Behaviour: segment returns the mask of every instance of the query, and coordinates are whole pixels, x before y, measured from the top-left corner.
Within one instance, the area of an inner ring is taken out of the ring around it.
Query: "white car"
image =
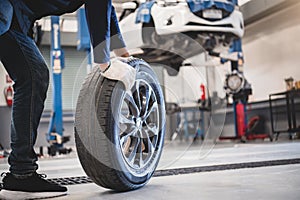
[[[238,7],[237,0],[152,0],[148,1],[136,1],[123,3],[123,12],[120,18],[120,27],[129,48],[140,48],[144,50],[142,57],[149,62],[160,62],[163,64],[170,64],[175,68],[179,68],[185,58],[201,53],[201,49],[198,48],[199,44],[203,47],[202,51],[216,52],[219,53],[225,49],[228,49],[233,39],[238,39],[243,37],[244,31],[244,27],[243,16]],[[193,43],[197,40],[197,45]]]

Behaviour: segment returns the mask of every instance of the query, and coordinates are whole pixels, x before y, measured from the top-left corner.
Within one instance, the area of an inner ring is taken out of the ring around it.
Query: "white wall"
[[[190,63],[194,66],[185,66],[181,67],[179,72],[177,76],[169,76],[166,69],[164,72],[164,82],[165,96],[166,102],[172,102],[181,104],[181,106],[195,106],[197,101],[200,97],[202,93],[200,89],[200,84],[204,84],[209,93],[205,96],[212,95],[213,92],[217,91],[220,97],[225,97],[225,93],[223,87],[225,75],[228,71],[226,70],[228,65],[222,66],[219,63],[219,59],[216,60],[209,56],[206,58],[205,54],[200,54],[189,59],[186,63]]]
[[[166,102],[171,102],[183,104],[188,104],[195,103],[199,99],[201,94],[200,89],[200,84],[206,84],[205,72],[203,68],[187,67],[188,66],[184,67],[181,67],[179,74],[176,76],[169,76],[167,72],[167,70],[164,70],[165,83],[164,85]]]
[[[254,93],[251,99],[253,101],[266,100],[269,94],[279,92],[285,91],[285,84],[284,79],[291,76],[296,80],[300,80],[300,2],[290,7],[276,13],[250,25],[246,29],[246,34],[243,40],[243,46],[245,57],[245,77],[249,80],[253,87]]]

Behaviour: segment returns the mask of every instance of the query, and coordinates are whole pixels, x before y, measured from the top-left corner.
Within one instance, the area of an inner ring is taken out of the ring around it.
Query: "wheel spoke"
[[[136,127],[135,129],[134,127],[130,132],[126,133],[128,132],[124,132],[120,137],[120,142],[123,147],[124,143],[126,143],[129,137],[134,135],[137,131]]]
[[[134,139],[136,139],[136,141],[134,145],[133,149],[130,154],[128,158],[129,161],[132,165],[134,162],[134,160],[136,156],[138,148],[141,142],[141,140],[139,137]]]
[[[133,118],[131,115],[131,119],[128,119],[128,117],[126,117],[122,114],[120,114],[119,124],[120,136],[121,137],[123,137],[127,135],[128,134],[133,134],[135,130],[136,133],[136,128],[135,124],[133,120]],[[123,141],[121,144],[123,145]]]
[[[149,100],[151,100],[152,90],[148,85],[145,85],[143,88],[143,92],[142,105],[143,105],[142,110],[141,116],[144,117],[145,117],[148,112],[149,105],[150,107],[152,106],[148,104],[150,104],[151,101]]]
[[[144,119],[147,119],[153,111],[155,111],[158,107],[158,105],[156,101],[154,102],[153,103],[150,107],[149,109],[148,107],[148,110],[144,117]]]
[[[154,137],[148,134],[148,131],[145,130],[143,131],[145,136],[143,140],[144,147],[143,152],[147,153],[146,159],[145,157],[143,161],[145,163],[149,161],[153,155],[155,150],[155,144],[154,146],[153,141],[156,141],[156,137]]]
[[[134,99],[131,93],[130,95],[127,91],[125,98],[125,101],[127,104],[129,108],[131,114],[137,117],[141,114],[140,113],[139,108]]]
[[[135,86],[134,88],[133,86],[134,92],[133,90],[132,95],[136,105],[137,105],[138,109],[141,110],[142,106],[141,102],[140,89],[140,81],[136,81]]]
[[[151,135],[151,136],[154,135],[158,135],[158,129],[156,125],[157,124],[151,123],[147,124],[146,125],[145,131],[146,131],[148,135],[150,135],[149,132],[153,133]]]
[[[148,134],[147,140],[149,141],[147,141],[148,145],[147,144],[148,148],[148,154],[151,155],[152,155],[154,151],[154,147],[150,138]]]
[[[133,120],[134,119],[130,119],[125,116],[122,114],[120,114],[119,124],[120,123],[121,124],[130,125],[134,125],[135,124]]]
[[[141,143],[139,146],[139,166],[142,167],[144,163],[143,158],[143,145],[142,144],[144,142],[141,142]]]

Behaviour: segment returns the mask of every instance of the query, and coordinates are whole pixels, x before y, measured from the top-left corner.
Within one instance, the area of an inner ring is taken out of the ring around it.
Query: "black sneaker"
[[[34,173],[34,174],[28,177],[24,178],[17,178],[10,173],[4,173],[0,176],[4,176],[0,194],[0,199],[15,200],[20,199],[24,200],[31,199],[40,199],[51,198],[66,195],[67,188],[54,183],[50,182],[45,179],[47,175]]]

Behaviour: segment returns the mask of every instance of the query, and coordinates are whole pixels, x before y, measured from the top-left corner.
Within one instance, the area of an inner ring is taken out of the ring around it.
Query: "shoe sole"
[[[67,192],[26,192],[14,191],[4,190],[2,189],[0,193],[0,199],[3,200],[31,200],[42,199],[46,199],[58,197],[67,195]]]

